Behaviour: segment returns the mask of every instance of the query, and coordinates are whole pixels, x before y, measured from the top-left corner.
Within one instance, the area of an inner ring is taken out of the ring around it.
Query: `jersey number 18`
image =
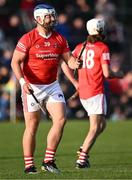
[[[92,69],[94,65],[94,51],[92,50],[87,50],[85,49],[82,55],[83,59],[82,57],[83,61],[83,66],[81,67],[85,68]]]

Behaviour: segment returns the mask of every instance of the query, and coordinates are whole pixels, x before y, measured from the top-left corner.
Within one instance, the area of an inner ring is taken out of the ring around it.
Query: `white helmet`
[[[103,19],[95,18],[92,19],[88,21],[87,22],[86,27],[89,34],[90,35],[97,35],[101,32],[104,32],[104,29],[105,23]]]
[[[51,6],[47,4],[41,4],[37,5],[34,9],[34,18],[37,22],[37,17],[40,17],[42,21],[43,22],[45,18],[46,15],[50,15],[54,16],[55,20],[53,24],[50,26],[55,26],[57,23],[57,15],[54,7]],[[43,23],[42,24],[43,26]]]

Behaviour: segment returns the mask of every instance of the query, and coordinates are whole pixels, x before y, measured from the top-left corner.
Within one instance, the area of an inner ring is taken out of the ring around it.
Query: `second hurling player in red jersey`
[[[83,65],[81,69],[79,71],[78,69],[79,77],[79,90],[80,98],[83,99],[87,99],[98,94],[104,93],[104,79],[102,65],[105,64],[110,64],[110,55],[108,46],[103,43],[98,41],[93,44],[92,45],[89,41],[87,44],[81,58],[83,61]],[[75,57],[76,56],[77,57],[80,52],[82,48],[82,44],[79,44],[75,49],[73,53]]]
[[[83,65],[81,69],[78,70],[79,82],[79,94],[80,100],[89,117],[90,125],[89,131],[88,132],[79,151],[79,156],[76,162],[76,167],[77,169],[84,168],[89,168],[90,166],[89,159],[88,159],[90,151],[98,136],[105,128],[106,124],[105,117],[107,109],[106,100],[106,98],[104,92],[104,82],[105,78],[122,77],[122,73],[120,72],[115,73],[110,70],[110,55],[108,46],[104,43],[104,29],[105,23],[103,19],[98,19],[94,18],[96,19],[92,19],[87,22],[87,29],[89,34],[85,48],[81,56],[81,60],[83,61]],[[77,45],[73,52],[74,57],[79,57],[80,51],[81,53],[83,47],[83,43],[78,45]]]

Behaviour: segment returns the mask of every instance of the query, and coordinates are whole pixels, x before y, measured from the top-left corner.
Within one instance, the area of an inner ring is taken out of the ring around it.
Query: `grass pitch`
[[[113,122],[109,122],[107,128],[103,134],[97,139],[96,143],[91,152],[90,157],[91,168],[84,170],[76,170],[75,167],[76,156],[76,152],[81,144],[83,139],[87,132],[89,125],[87,120],[80,121],[72,120],[73,121],[68,121],[65,127],[64,134],[56,155],[57,165],[62,171],[60,175],[39,172],[41,173],[34,175],[26,175],[23,173],[24,167],[21,143],[22,136],[24,129],[24,123],[18,123],[15,124],[11,123],[1,123],[0,126],[0,179],[132,179],[132,121]],[[51,122],[42,121],[39,127],[37,137],[37,144],[35,156],[35,163],[39,171],[44,154],[46,143],[46,136],[51,124]]]

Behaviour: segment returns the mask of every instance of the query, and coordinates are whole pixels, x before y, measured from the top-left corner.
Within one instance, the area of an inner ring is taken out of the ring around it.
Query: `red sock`
[[[28,167],[34,166],[34,160],[33,156],[24,156],[25,165],[25,169],[30,168]]]
[[[47,163],[49,161],[53,161],[55,156],[55,153],[56,151],[49,148],[47,148],[45,154],[44,162]]]

